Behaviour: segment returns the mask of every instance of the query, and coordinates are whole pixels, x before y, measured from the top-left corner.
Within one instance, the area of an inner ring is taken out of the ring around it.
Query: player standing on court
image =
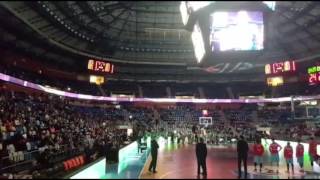
[[[313,137],[310,138],[309,147],[309,153],[311,166],[313,167],[313,162],[318,160],[317,151],[317,143],[314,139]]]
[[[253,147],[254,157],[254,167],[255,167],[254,171],[258,171],[257,170],[256,166],[259,164],[260,166],[260,173],[262,169],[262,157],[264,153],[264,148],[261,143],[261,139],[259,137],[256,141],[256,142]]]
[[[290,142],[288,142],[284,149],[284,156],[286,161],[287,167],[287,171],[289,174],[289,166],[291,163],[292,171],[294,173],[293,158],[293,149],[291,145],[290,146]]]
[[[282,148],[279,144],[275,142],[274,138],[272,138],[272,143],[269,147],[269,150],[271,154],[271,165],[272,167],[274,162],[275,163],[277,164],[277,168],[276,172],[279,173],[279,152],[280,152]]]
[[[305,171],[303,170],[304,160],[304,147],[301,143],[301,141],[302,140],[298,139],[298,143],[296,147],[296,157],[300,167],[300,172],[301,172]]]

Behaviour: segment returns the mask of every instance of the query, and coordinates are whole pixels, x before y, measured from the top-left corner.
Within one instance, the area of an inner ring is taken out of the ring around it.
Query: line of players
[[[177,143],[183,143],[185,138],[187,137],[190,139],[189,143],[193,143],[197,142],[199,137],[207,138],[205,130],[201,129],[199,135],[193,128],[192,133],[180,132],[176,134],[172,133],[170,135],[173,140],[177,136]],[[262,144],[260,139],[257,139],[253,146],[254,162],[255,171],[257,171],[257,166],[260,165],[260,171],[261,173],[263,162],[264,148]],[[280,163],[279,153],[283,148],[277,143],[272,138],[272,142],[269,146],[269,151],[271,155],[271,166],[276,165],[276,173],[279,173],[279,161]],[[288,174],[289,172],[290,166],[293,173],[294,173],[293,152],[293,148],[289,141],[284,148],[284,157],[286,161],[287,169]],[[305,151],[304,147],[301,143],[301,140],[298,140],[298,143],[296,147],[295,156],[297,160],[300,167],[300,172],[304,172],[304,151]],[[318,161],[317,148],[317,142],[311,137],[309,144],[309,148],[308,152],[310,160],[311,165],[313,168],[314,161]]]
[[[260,173],[261,171],[263,162],[262,158],[264,153],[264,148],[262,144],[260,139],[257,139],[253,147],[254,159],[254,171],[257,171],[257,165],[260,165]],[[272,165],[272,168],[275,163],[277,168],[275,173],[279,173],[279,152],[281,151],[283,147],[282,147],[272,139],[272,143],[269,146],[269,151],[271,154],[271,167]],[[286,161],[287,167],[287,171],[289,174],[289,167],[291,164],[292,173],[294,173],[293,152],[293,148],[290,144],[290,142],[288,142],[286,146],[284,148],[284,157]],[[304,172],[304,147],[301,143],[301,140],[298,140],[298,143],[296,147],[296,153],[295,155],[297,159],[298,163],[300,167],[300,172]],[[314,162],[313,164],[313,162],[318,160],[317,151],[317,142],[313,139],[315,138],[311,138],[309,144],[309,148],[308,153],[310,158],[310,162],[313,169]]]

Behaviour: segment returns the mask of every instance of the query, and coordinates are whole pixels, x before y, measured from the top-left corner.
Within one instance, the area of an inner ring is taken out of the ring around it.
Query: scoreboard
[[[273,75],[289,72],[295,72],[296,70],[296,65],[294,61],[284,61],[286,62],[273,63],[265,65],[265,74],[268,75]]]
[[[97,72],[113,74],[114,72],[114,65],[110,63],[103,61],[96,60],[90,59],[88,62],[88,70],[94,71]]]
[[[99,85],[104,83],[105,81],[104,77],[102,76],[100,76],[90,75],[89,80],[89,82],[95,84]]]
[[[277,76],[279,77],[268,77],[267,80],[267,85],[270,86],[274,87],[278,86],[283,85],[284,81],[282,76]]]
[[[320,84],[320,66],[312,66],[314,67],[309,67],[308,70],[308,79],[309,85],[311,85]]]
[[[294,72],[296,72],[296,63],[293,61],[283,61],[285,62],[280,62],[268,64],[265,65],[265,71],[267,83],[268,87],[269,86],[275,87],[283,85],[289,76],[294,75]]]

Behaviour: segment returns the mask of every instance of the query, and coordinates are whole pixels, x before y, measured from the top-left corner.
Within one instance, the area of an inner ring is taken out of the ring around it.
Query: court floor
[[[195,145],[189,144],[163,143],[160,146],[158,154],[157,173],[153,174],[148,171],[149,163],[150,165],[151,158],[149,157],[140,175],[141,179],[191,179],[198,178],[200,179],[205,178],[201,175],[197,177],[197,166],[195,152]],[[236,150],[234,146],[218,146],[208,145],[207,168],[207,179],[234,179],[238,178],[237,167],[237,161]],[[284,179],[282,178],[296,179],[311,178],[320,179],[320,169],[318,165],[316,165],[313,171],[307,161],[305,164],[305,172],[299,172],[299,168],[297,164],[295,164],[295,173],[287,173],[285,164],[282,161],[280,165],[279,174],[275,173],[274,169],[268,164],[268,155],[265,156],[265,163],[262,172],[255,172],[253,165],[253,157],[249,155],[248,162],[248,178],[253,179]]]

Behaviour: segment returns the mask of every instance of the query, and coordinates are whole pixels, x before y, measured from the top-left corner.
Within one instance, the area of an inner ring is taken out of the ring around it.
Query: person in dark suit
[[[200,142],[198,144],[197,142],[196,148],[196,152],[198,167],[198,175],[200,175],[200,166],[201,166],[203,171],[203,175],[206,176],[207,174],[206,164],[207,148],[203,138],[200,138]]]
[[[155,173],[156,173],[156,168],[157,160],[158,150],[159,146],[157,142],[154,138],[154,136],[151,141],[151,154],[152,160],[149,167],[149,171]]]
[[[249,149],[248,144],[245,140],[243,136],[241,135],[240,134],[240,138],[237,143],[238,162],[238,178],[241,178],[241,162],[243,162],[244,166],[245,179],[246,177],[247,179],[247,158]]]

